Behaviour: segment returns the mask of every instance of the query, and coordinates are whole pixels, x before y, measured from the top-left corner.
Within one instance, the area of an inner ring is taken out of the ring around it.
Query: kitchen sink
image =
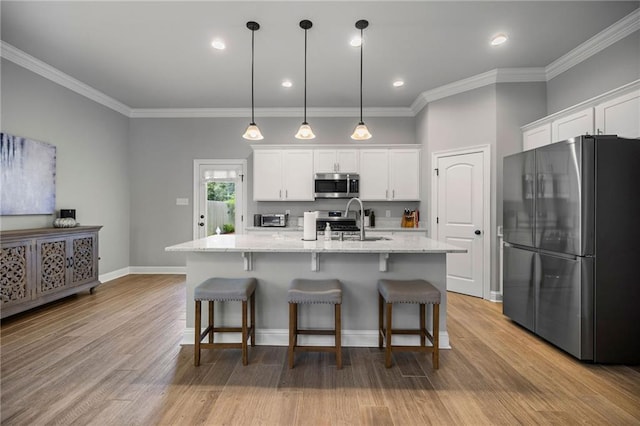
[[[384,236],[365,236],[364,242],[368,242],[386,240],[391,240],[391,238]],[[354,235],[344,236],[344,241],[361,241],[359,236]]]

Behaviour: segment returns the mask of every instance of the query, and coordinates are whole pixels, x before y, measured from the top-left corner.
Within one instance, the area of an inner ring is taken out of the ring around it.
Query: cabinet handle
[[[339,167],[339,163],[334,163],[334,171],[339,172],[340,168]]]
[[[388,195],[388,189],[386,189],[385,192],[385,198],[388,199],[389,198]]]
[[[285,190],[285,199],[289,198],[288,197],[288,190]]]
[[[282,190],[279,190],[279,199],[282,199]]]
[[[396,189],[392,190],[392,199],[395,199],[395,190]]]

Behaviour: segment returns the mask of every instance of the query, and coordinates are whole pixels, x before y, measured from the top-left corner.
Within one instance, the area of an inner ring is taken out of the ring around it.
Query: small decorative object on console
[[[54,220],[53,225],[54,227],[59,228],[70,228],[74,227],[78,224],[77,223],[75,219],[70,217],[67,217],[63,218],[58,218]]]

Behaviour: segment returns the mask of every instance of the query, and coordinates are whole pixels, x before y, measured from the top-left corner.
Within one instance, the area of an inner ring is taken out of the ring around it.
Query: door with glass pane
[[[244,219],[246,215],[246,208],[244,200],[245,188],[245,183],[244,179],[246,166],[246,160],[194,160],[194,191],[195,207],[194,238],[202,238],[217,234],[231,234],[244,232]]]

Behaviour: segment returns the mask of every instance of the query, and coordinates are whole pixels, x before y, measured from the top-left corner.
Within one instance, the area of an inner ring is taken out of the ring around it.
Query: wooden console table
[[[88,289],[92,292],[101,283],[98,279],[98,233],[102,226],[79,226],[72,228],[46,228],[4,231],[0,232],[1,247],[0,262],[0,319],[26,310]]]

